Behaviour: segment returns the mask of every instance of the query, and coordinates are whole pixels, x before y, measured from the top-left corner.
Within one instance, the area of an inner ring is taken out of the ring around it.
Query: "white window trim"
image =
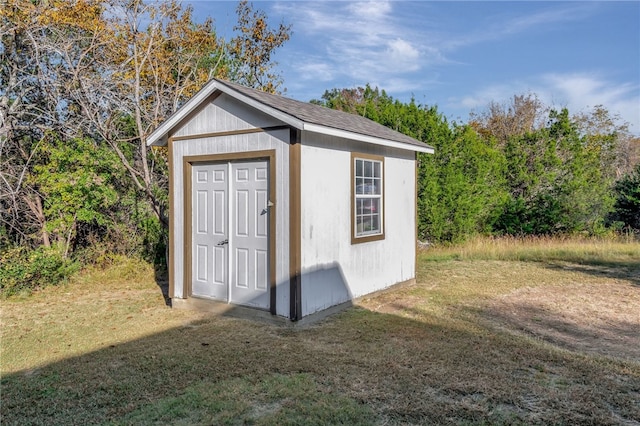
[[[351,158],[351,230],[352,234],[351,243],[354,244],[380,240],[385,239],[385,216],[384,201],[385,197],[384,190],[385,184],[384,157],[373,155],[356,153],[352,153]],[[359,215],[357,209],[358,199],[380,199],[378,216],[379,220],[379,230],[376,232],[370,232],[358,234],[357,225]],[[379,179],[380,183],[380,194],[357,194],[357,187],[358,183],[356,173],[358,160],[371,162],[380,164],[380,178],[373,176],[369,177],[359,176],[362,178]]]

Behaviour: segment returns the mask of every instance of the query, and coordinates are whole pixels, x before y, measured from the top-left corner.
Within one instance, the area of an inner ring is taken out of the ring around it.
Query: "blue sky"
[[[601,104],[630,124],[633,133],[640,134],[640,2],[557,2],[482,2],[438,1],[434,2],[390,1],[382,2],[254,1],[254,7],[265,11],[272,25],[282,22],[292,25],[293,36],[277,53],[275,59],[284,81],[286,96],[303,101],[320,98],[325,91],[334,88],[351,88],[370,84],[405,102],[413,97],[422,105],[437,105],[440,112],[451,120],[466,122],[470,112],[483,110],[491,101],[505,102],[515,94],[535,93],[546,104],[557,108],[568,107],[571,113],[586,111]],[[229,38],[236,21],[235,9],[237,2],[199,0],[187,2],[193,4],[196,20],[211,15],[219,35]]]

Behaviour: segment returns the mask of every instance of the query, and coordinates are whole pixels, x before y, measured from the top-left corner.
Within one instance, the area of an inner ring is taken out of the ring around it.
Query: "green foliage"
[[[570,120],[568,110],[558,111],[551,110],[547,126],[521,135],[513,135],[505,142],[504,151],[507,163],[506,176],[510,193],[495,224],[495,230],[501,233],[516,235],[544,235],[583,232],[598,233],[606,216],[612,208],[613,200],[611,193],[612,180],[604,168],[607,164],[602,162],[600,139],[581,136],[575,123]]]
[[[63,254],[59,249],[40,247],[35,250],[30,250],[24,247],[18,247],[5,250],[1,253],[2,261],[0,265],[0,295],[7,296],[23,292],[28,292],[51,285],[55,285],[63,282],[78,270],[80,266],[77,262],[64,258]]]
[[[77,233],[78,223],[103,226],[108,224],[108,211],[118,201],[118,193],[115,187],[115,181],[121,174],[121,167],[118,159],[113,151],[97,145],[89,139],[73,139],[64,142],[59,138],[51,136],[44,139],[40,146],[40,163],[34,167],[33,173],[28,180],[36,187],[44,200],[44,213],[47,218],[46,228],[63,248],[65,258]]]
[[[446,137],[429,138],[428,143],[435,147],[435,155],[420,155],[418,196],[419,216],[419,237],[437,242],[460,242],[475,234],[486,232],[490,229],[495,209],[505,197],[503,172],[505,165],[503,155],[489,142],[483,141],[474,130],[467,126],[453,126],[453,130],[448,133],[444,127],[447,123],[440,118],[442,129],[440,135]]]
[[[140,256],[146,260],[161,268],[166,268],[166,251],[168,244],[168,236],[166,230],[162,225],[158,219],[148,212],[139,212],[136,223],[139,234],[139,241],[137,241],[137,246]]]
[[[50,235],[51,245],[65,258],[72,258],[83,265],[95,263],[111,253],[140,257],[164,267],[167,235],[166,230],[147,202],[143,193],[132,186],[122,164],[114,152],[106,146],[97,144],[91,140],[79,138],[64,140],[51,134],[41,140],[34,158],[35,164],[27,179],[42,199],[45,231]],[[163,188],[157,188],[157,198],[166,200],[166,191],[162,194]],[[159,161],[158,166],[165,165]]]
[[[168,217],[168,171],[166,150],[148,148],[146,140],[151,131],[191,97],[212,77],[234,80],[273,92],[277,90],[281,82],[272,59],[274,52],[288,40],[291,34],[289,25],[272,26],[265,13],[245,1],[238,3],[236,36],[228,41],[217,37],[212,18],[194,20],[192,6],[183,7],[179,1],[143,2],[113,2],[102,0],[87,2],[50,2],[14,0],[0,10],[4,29],[0,78],[7,103],[17,107],[8,109],[0,159],[0,248],[53,246],[65,258],[72,258],[84,264],[92,263],[111,253],[146,258],[161,266],[165,263]]]
[[[613,212],[610,219],[619,223],[622,227],[627,228],[635,232],[640,233],[640,163],[636,165],[633,172],[625,176],[615,184],[616,199]]]

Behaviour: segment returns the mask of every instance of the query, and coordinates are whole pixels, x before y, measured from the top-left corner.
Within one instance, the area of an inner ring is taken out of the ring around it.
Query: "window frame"
[[[385,183],[386,175],[385,177],[384,157],[376,155],[351,152],[351,175],[350,188],[351,196],[351,244],[356,244],[363,243],[385,239]],[[357,203],[357,199],[373,199],[380,199],[379,225],[380,232],[373,234],[367,234],[357,235],[357,222],[358,218]],[[368,161],[380,164],[380,194],[357,194],[357,188],[356,164],[358,160],[363,161]]]

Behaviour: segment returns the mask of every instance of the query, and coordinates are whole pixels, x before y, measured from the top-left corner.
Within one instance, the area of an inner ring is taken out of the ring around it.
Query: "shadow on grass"
[[[154,276],[156,284],[161,292],[166,306],[172,307],[171,298],[169,294],[169,283],[168,272],[167,268],[165,264],[160,264],[156,262],[154,265]]]
[[[497,333],[486,332],[455,321],[443,323],[441,319],[416,309],[420,321],[398,315],[381,314],[355,307],[313,326],[295,329],[230,318],[212,317],[137,340],[105,347],[96,351],[31,370],[5,375],[2,379],[2,425],[53,424],[370,424],[488,423],[493,424],[533,423],[612,423],[615,418],[640,419],[640,408],[635,404],[640,383],[640,373],[620,382],[617,366],[599,365]],[[560,377],[564,386],[549,386]]]
[[[598,277],[604,277],[629,281],[632,285],[640,287],[640,260],[636,261],[606,261],[598,260],[590,261],[581,258],[576,260],[566,259],[562,262],[544,262],[547,268],[558,270],[570,270]]]
[[[598,321],[590,317],[587,322],[583,317],[583,323],[578,323],[575,318],[567,317],[560,312],[551,312],[543,307],[535,305],[536,301],[527,301],[508,305],[508,309],[504,307],[491,309],[484,312],[485,316],[499,323],[504,328],[514,330],[569,350],[589,355],[600,355],[615,359],[634,361],[640,361],[640,344],[639,323],[622,320],[614,320],[610,318]]]

